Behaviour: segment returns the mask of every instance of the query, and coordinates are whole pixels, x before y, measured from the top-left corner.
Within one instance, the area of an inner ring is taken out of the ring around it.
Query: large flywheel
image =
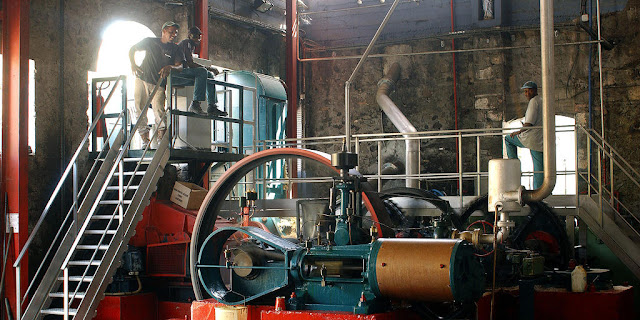
[[[223,174],[210,189],[202,204],[193,228],[190,247],[190,269],[192,282],[196,299],[200,300],[204,298],[203,289],[198,280],[198,254],[209,235],[214,231],[216,220],[225,200],[238,183],[251,171],[268,162],[283,159],[296,159],[311,160],[334,169],[337,175],[338,170],[332,167],[329,155],[312,150],[289,148],[281,148],[262,151],[248,156],[239,161],[227,170]],[[362,197],[363,202],[377,228],[379,237],[394,237],[394,232],[389,226],[393,225],[383,202],[367,183],[363,183],[364,192]]]

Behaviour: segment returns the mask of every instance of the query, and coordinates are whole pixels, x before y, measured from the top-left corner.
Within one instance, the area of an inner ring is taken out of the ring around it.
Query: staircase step
[[[116,190],[114,191],[120,190],[120,187],[118,186],[109,186],[108,185],[107,190]],[[128,187],[129,190],[136,190],[140,187],[136,185],[133,185]],[[123,185],[123,189],[125,188]]]
[[[77,245],[76,249],[87,250],[97,250],[95,249],[103,250],[107,250],[109,247],[109,245],[99,245],[101,246],[93,245]]]
[[[64,293],[62,292],[52,292],[54,293],[49,293],[49,297],[54,298],[62,298],[64,297]],[[83,299],[85,296],[85,292],[77,292],[75,295],[74,299]],[[70,299],[73,295],[73,293],[69,291],[68,296]]]
[[[98,203],[100,204],[109,205],[115,205],[120,204],[120,200],[102,200]],[[122,203],[126,205],[127,205],[131,204],[131,200],[123,200]]]
[[[101,235],[105,233],[105,230],[85,230],[85,234],[97,235]],[[106,230],[106,233],[109,234],[113,235],[118,231],[116,230]]]
[[[93,266],[99,266],[101,262],[100,260],[94,260],[90,262],[89,260],[72,260],[67,264],[77,266],[85,266],[89,265],[89,261]]]
[[[69,281],[72,282],[79,282],[81,279],[82,281],[83,282],[89,282],[93,281],[94,276],[92,276],[87,275],[83,277],[81,276],[69,276]],[[60,281],[64,281],[64,277],[58,277],[59,282]]]
[[[134,175],[138,176],[142,176],[147,172],[145,171],[138,171],[134,173],[136,174]],[[129,176],[133,175],[133,172],[123,172],[124,176]],[[120,174],[119,172],[115,172],[114,175],[114,177],[119,176]]]
[[[141,157],[128,157],[123,159],[124,162],[138,162],[142,161],[143,163],[152,161],[153,158],[151,157],[139,158]]]
[[[64,315],[64,309],[62,308],[51,308],[49,309],[45,309],[41,310],[42,315],[43,314],[56,315]],[[77,312],[77,309],[71,309],[71,308],[68,310],[69,314],[70,315],[75,316]]]
[[[112,215],[93,215],[91,219],[94,220],[110,220],[112,217]],[[114,215],[113,218],[114,221],[118,220],[118,215]]]

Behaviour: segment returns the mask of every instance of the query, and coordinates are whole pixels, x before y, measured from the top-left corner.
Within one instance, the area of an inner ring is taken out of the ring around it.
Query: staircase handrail
[[[98,112],[95,119],[76,150],[54,190],[42,213],[19,254],[13,266],[15,269],[19,266],[23,258],[40,228],[50,209],[67,179],[71,171],[74,167],[79,156],[91,136],[91,135],[101,118],[108,103],[112,97],[120,81],[126,76],[120,74],[117,78],[113,88],[106,99],[103,107]]]
[[[146,117],[138,117],[136,123],[130,131],[127,139],[123,144],[117,156],[104,184],[103,185],[96,199],[101,199],[103,196],[106,190],[110,180],[113,176],[118,165],[124,157],[125,153],[127,153],[130,145],[134,137],[135,132],[140,128],[144,120],[146,126]],[[76,248],[80,241],[80,237],[77,237],[74,241],[60,269],[63,270],[67,268],[69,263]],[[82,235],[88,226],[90,220],[99,204],[97,200],[92,206],[81,228],[78,233]],[[143,106],[149,105],[157,92],[164,78],[160,78],[154,87],[146,102]],[[162,116],[162,121],[165,121],[166,116]]]
[[[590,140],[594,143],[601,149],[602,149],[604,154],[611,158],[614,163],[640,188],[640,173],[636,170],[621,156],[619,152],[614,149],[607,141],[603,140],[602,136],[593,129],[589,129],[579,125],[575,126],[580,129],[588,136]],[[606,152],[608,148],[609,152]]]

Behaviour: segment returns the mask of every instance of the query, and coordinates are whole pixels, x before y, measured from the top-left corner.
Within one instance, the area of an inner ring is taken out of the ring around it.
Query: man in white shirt
[[[507,154],[509,159],[517,159],[517,147],[528,148],[530,151],[534,168],[534,181],[533,185],[534,189],[538,189],[542,184],[544,178],[543,171],[543,133],[541,128],[527,128],[530,127],[542,127],[542,103],[541,98],[537,92],[537,84],[532,81],[527,81],[522,87],[524,94],[528,100],[528,105],[524,120],[523,126],[520,130],[516,131],[505,137],[505,142]]]

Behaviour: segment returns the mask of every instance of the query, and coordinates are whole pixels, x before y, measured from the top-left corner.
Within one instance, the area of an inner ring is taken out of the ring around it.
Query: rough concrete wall
[[[603,17],[603,36],[609,40],[617,43],[611,51],[603,51],[603,66],[605,139],[611,143],[612,147],[620,153],[636,171],[640,172],[640,152],[638,146],[640,139],[640,56],[637,51],[640,46],[640,31],[637,27],[640,23],[640,1],[633,0],[628,3],[625,11]],[[625,178],[617,169],[614,173],[614,190],[619,191],[621,201],[636,215],[640,213],[640,189],[631,181]],[[594,123],[594,127],[600,132],[600,117],[597,113],[597,119]],[[599,104],[599,92],[595,92],[594,99]],[[599,81],[594,72],[596,86]],[[593,67],[597,67],[596,60]]]
[[[29,176],[30,222],[32,226],[41,213],[63,170],[87,129],[88,86],[87,70],[95,71],[102,32],[113,22],[118,20],[135,21],[147,26],[159,36],[162,24],[170,19],[183,26],[178,35],[179,39],[186,38],[189,22],[194,20],[187,6],[165,6],[161,1],[143,0],[59,0],[33,0],[30,4],[30,58],[35,61],[37,72],[35,77],[36,97],[35,101],[36,119],[36,154],[30,158]],[[265,36],[260,32],[226,24],[212,19],[210,56],[220,65],[233,68],[254,70],[278,76],[284,75],[283,59],[277,56],[284,51],[284,38],[280,36]],[[56,204],[45,227],[45,244],[53,238],[53,234],[66,213],[60,212],[60,206]],[[45,247],[36,242],[31,255],[38,256]],[[213,29],[226,31],[213,35]],[[239,38],[246,39],[241,44],[235,41]],[[87,155],[83,155],[81,163],[85,163]],[[260,53],[269,52],[268,56]]]
[[[469,50],[456,54],[458,129],[500,128],[504,121],[524,116],[527,102],[520,88],[525,81],[532,80],[541,83],[539,30],[497,31],[493,30],[457,37],[455,41],[456,50]],[[418,131],[438,131],[455,129],[452,53],[441,54],[436,52],[451,49],[451,40],[425,39],[399,45],[381,46],[372,53],[422,53],[403,58],[401,77],[391,98],[405,114]],[[344,83],[355,67],[357,60],[334,60],[317,62],[305,62],[305,136],[344,135]],[[586,33],[574,27],[560,27],[555,34],[555,103],[556,114],[585,119],[588,103],[589,45],[559,45],[589,40]],[[352,133],[357,134],[388,132],[397,132],[386,116],[384,116],[375,102],[376,83],[382,76],[385,68],[395,57],[369,58],[352,85],[351,99],[352,113]],[[454,139],[433,140],[421,143],[421,173],[456,172],[456,147]],[[486,172],[488,159],[502,157],[501,138],[481,138],[481,170]],[[476,171],[475,138],[463,140],[463,171]],[[392,143],[384,142],[382,162],[398,161],[404,163],[404,143]],[[375,145],[361,152],[361,172],[372,175],[376,172],[376,158]],[[445,183],[436,182],[429,185],[450,192],[456,192],[455,182]],[[362,50],[355,50],[336,52],[337,56],[362,54]],[[464,185],[465,194],[473,192],[473,187]]]
[[[285,74],[285,70],[284,59],[285,55],[284,46],[284,38],[281,34],[277,34],[270,31],[261,30],[250,26],[243,26],[237,23],[230,23],[226,21],[217,19],[214,15],[209,23],[209,58],[216,65],[235,70],[247,70],[255,72],[284,78]]]

